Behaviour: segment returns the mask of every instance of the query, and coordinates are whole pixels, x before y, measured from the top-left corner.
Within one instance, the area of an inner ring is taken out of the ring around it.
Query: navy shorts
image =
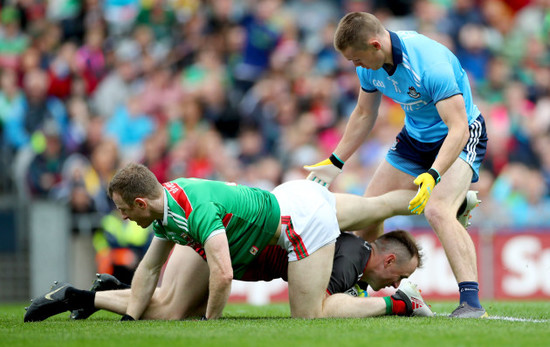
[[[427,143],[421,142],[410,137],[404,126],[400,133],[397,135],[396,140],[386,155],[386,160],[393,166],[398,169],[415,177],[427,171],[432,165],[439,152],[441,146],[445,139],[432,143]],[[472,183],[479,181],[479,169],[486,152],[487,139],[484,117],[480,116],[469,125],[470,137],[459,157],[469,164],[473,171]]]

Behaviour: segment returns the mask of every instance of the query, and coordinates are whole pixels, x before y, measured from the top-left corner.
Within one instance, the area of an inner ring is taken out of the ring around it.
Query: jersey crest
[[[411,86],[410,88],[409,86],[409,90],[407,94],[411,97],[415,99],[416,99],[420,98],[421,94],[417,92],[415,88]]]

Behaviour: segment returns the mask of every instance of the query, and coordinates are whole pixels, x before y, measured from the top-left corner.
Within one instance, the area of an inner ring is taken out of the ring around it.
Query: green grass
[[[290,319],[288,305],[280,304],[258,307],[241,304],[229,304],[224,311],[224,318],[217,321],[180,321],[174,322],[160,321],[118,322],[119,316],[100,311],[85,321],[68,321],[68,313],[55,316],[43,322],[33,323],[23,323],[24,305],[0,305],[0,346],[95,346],[99,347],[114,346],[224,346],[329,346],[333,347],[356,346],[424,346],[432,347],[449,346],[550,346],[550,302],[536,302],[483,302],[492,317],[511,317],[523,319],[527,321],[512,321],[504,319],[468,320],[449,319],[443,316],[432,318],[383,317],[366,319],[328,319],[310,320]],[[432,308],[435,312],[450,313],[454,307],[454,303],[432,303]]]

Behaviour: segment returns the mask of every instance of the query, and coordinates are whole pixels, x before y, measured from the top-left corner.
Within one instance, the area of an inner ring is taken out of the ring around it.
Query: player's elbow
[[[221,284],[222,283],[224,285],[230,285],[234,277],[232,271],[225,271],[220,275],[219,279]]]
[[[234,277],[233,273],[232,268],[227,268],[229,269],[218,269],[214,271],[212,271],[211,275],[215,280],[217,282],[221,285],[230,285]]]

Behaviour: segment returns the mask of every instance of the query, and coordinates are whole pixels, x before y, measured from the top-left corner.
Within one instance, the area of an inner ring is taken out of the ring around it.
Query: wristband
[[[120,321],[135,321],[135,319],[131,316],[127,314],[126,314],[124,315],[123,315]]]
[[[338,158],[333,152],[329,158],[329,159],[333,165],[340,169],[342,169],[344,165],[344,161],[343,161],[339,158]]]
[[[438,184],[440,181],[441,177],[439,173],[436,169],[432,168],[431,168],[426,172],[428,173],[434,178],[435,184]]]

